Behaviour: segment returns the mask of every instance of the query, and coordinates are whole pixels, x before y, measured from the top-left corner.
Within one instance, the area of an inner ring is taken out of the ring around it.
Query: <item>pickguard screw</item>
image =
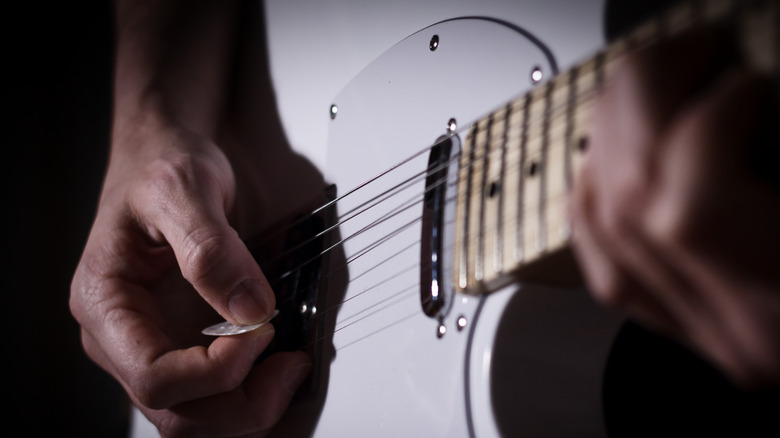
[[[542,80],[544,76],[541,67],[537,66],[535,66],[532,70],[530,76],[531,82],[534,84],[538,83]]]
[[[459,331],[463,330],[466,326],[467,324],[467,320],[465,316],[464,315],[460,315],[457,319],[457,325],[458,331]]]
[[[447,131],[450,133],[452,133],[456,131],[457,127],[457,123],[455,118],[450,118],[447,125]]]
[[[446,333],[447,330],[445,325],[443,323],[439,323],[441,324],[437,327],[437,331],[436,334],[439,339],[443,338]]]
[[[332,104],[330,107],[330,117],[331,119],[335,119],[338,112],[338,107],[336,104]]]
[[[438,48],[439,42],[439,36],[437,35],[433,35],[429,43],[429,47],[430,51],[434,51]]]

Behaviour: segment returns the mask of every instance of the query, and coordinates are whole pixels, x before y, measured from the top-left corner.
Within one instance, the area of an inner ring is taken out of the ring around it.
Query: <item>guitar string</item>
[[[400,193],[425,179],[428,173],[434,173],[447,167],[457,159],[457,157],[453,157],[447,162],[429,170],[421,171],[404,181],[362,203],[339,216],[338,222],[319,232],[315,235],[303,241],[288,249],[280,255],[266,262],[272,264],[278,262],[298,250],[324,236],[339,229],[347,222],[358,217]],[[434,185],[427,187],[423,194],[417,196],[422,196],[430,190],[439,186],[439,180]]]
[[[395,232],[392,236],[387,236],[379,241],[376,242],[365,249],[360,250],[356,253],[357,255],[351,257],[345,265],[336,269],[343,269],[349,263],[357,258],[361,257],[361,256],[377,247],[394,236]],[[340,303],[335,304],[318,315],[320,317],[324,316],[325,314],[330,312],[334,308],[338,308],[340,305],[349,300],[355,298],[355,295],[345,300]],[[410,223],[406,224],[406,225],[398,230],[396,231],[401,231],[413,223],[419,220],[419,217]],[[484,233],[494,231],[492,228],[488,228],[481,231]],[[373,288],[368,288],[358,295],[369,292]],[[446,181],[446,178],[444,178],[436,183],[440,184]],[[380,219],[374,222],[382,222],[382,220]],[[332,272],[327,274],[327,275],[331,275]],[[451,198],[448,202],[452,202]],[[362,231],[366,231],[365,227]],[[409,206],[414,204],[408,204]],[[517,166],[512,166],[515,167]],[[412,246],[414,245],[409,245]]]
[[[280,281],[292,274],[297,272],[304,266],[316,260],[330,251],[350,240],[374,228],[423,202],[425,194],[429,191],[437,187],[446,182],[446,177],[437,181],[425,189],[422,194],[414,194],[408,199],[375,220],[340,240],[321,252],[282,274],[276,281]],[[310,238],[308,242],[314,242]]]
[[[404,225],[404,227],[394,231],[391,236],[388,236],[366,248],[359,251],[356,256],[350,257],[347,262],[333,269],[324,275],[326,278],[332,275],[339,270],[345,269],[349,263],[375,249],[382,244],[397,236],[415,222],[420,220],[419,216],[413,221]],[[364,275],[368,272],[381,266],[406,251],[412,248],[418,244],[420,240],[415,237],[410,244],[404,247],[388,257],[372,265],[365,271],[352,278],[351,282]],[[363,294],[376,286],[376,283],[353,296],[331,306],[326,311],[338,306],[349,301],[354,298]],[[548,198],[553,203],[559,202],[567,196],[566,192]],[[495,232],[497,229],[497,224],[492,224],[488,227],[486,227],[481,232],[486,234]],[[452,250],[455,244],[451,243],[442,248],[445,250]],[[533,207],[526,210],[533,215],[536,211]],[[447,221],[447,225],[451,226],[455,220]],[[419,264],[415,262],[411,267],[415,267]],[[452,202],[455,200],[451,198],[446,202]],[[517,221],[513,221],[509,224],[517,223]],[[399,271],[392,275],[398,275]],[[404,271],[412,268],[405,268]]]
[[[356,193],[362,189],[424,154],[447,139],[445,138],[426,147],[401,161],[375,176],[354,187],[345,193],[333,199],[314,209],[310,212],[290,222],[285,226],[275,231],[279,232],[284,232],[294,227],[307,220],[307,219],[335,206],[340,202]],[[532,114],[529,120],[529,125],[534,124],[545,117],[549,113],[550,117],[554,117],[560,111],[564,111],[568,108],[569,102],[564,102],[557,105],[553,105],[548,109],[540,114]],[[595,94],[597,90],[591,87],[581,90],[577,90],[577,94],[574,100],[575,103],[584,103],[590,100]],[[509,105],[516,101],[532,98],[532,92],[528,92],[519,97],[510,101]],[[461,134],[473,125],[464,125],[467,126],[454,131],[454,134]],[[552,81],[551,82],[540,85],[534,90],[551,85]],[[266,236],[265,240],[269,240],[273,236]],[[560,86],[567,86],[565,83]]]
[[[404,298],[410,295],[413,290],[419,288],[419,283],[402,288],[397,292],[392,293],[387,297],[345,318],[339,319],[339,326],[332,331],[321,336],[307,345],[322,341],[328,338],[334,334],[353,325],[358,322],[378,313],[378,311],[374,312],[348,324],[344,324],[347,320],[355,318],[360,315],[383,303],[398,297],[398,300],[394,300],[386,306],[381,308],[384,309],[399,302]],[[418,262],[404,268],[397,270],[385,277],[366,287],[359,292],[349,297],[338,303],[333,304],[311,316],[311,320],[323,318],[329,313],[342,307],[342,305],[354,299],[364,295],[372,293],[382,285],[390,281],[400,275],[418,267]],[[416,237],[411,239],[413,243],[395,254],[371,266],[369,270],[373,269],[388,262],[410,248],[415,246],[419,241]],[[558,201],[567,195],[563,193],[550,198],[551,201]],[[482,232],[487,233],[495,231],[495,226],[485,228]],[[452,250],[454,243],[444,247],[447,251]],[[336,269],[340,269],[347,267],[345,265]],[[455,199],[449,199],[448,202],[453,202]],[[428,266],[422,269],[432,269]],[[284,329],[279,333],[285,333]],[[454,223],[450,220],[449,224]],[[331,275],[332,271],[327,275]]]
[[[396,194],[417,183],[429,173],[444,169],[460,157],[456,156],[446,162],[429,171],[428,169],[420,172],[362,203],[339,216],[339,222],[333,225],[291,248],[286,249],[282,254],[267,262],[271,264],[279,261],[318,239],[338,230],[343,223],[355,218],[366,212],[372,208],[390,199]],[[347,197],[357,193],[382,177],[387,175],[428,151],[439,143],[436,143],[411,156],[377,176],[359,185],[343,195],[317,208],[306,216],[298,219],[285,229],[293,228],[294,224],[298,224],[326,209],[336,206],[337,202],[344,201]],[[551,112],[551,117],[565,117],[565,113],[557,114],[559,110],[565,111],[569,104],[567,103],[553,107],[548,111],[530,118],[528,123],[529,127],[543,118],[545,113]],[[595,90],[587,89],[577,99],[581,98],[587,100],[593,97]],[[475,159],[475,163],[484,158],[480,156]],[[434,187],[426,188],[426,192]],[[340,219],[346,215],[347,219]],[[351,235],[343,239],[349,239]],[[474,164],[469,162],[469,166]]]
[[[336,269],[342,269],[346,267],[346,265],[350,263],[357,258],[358,258],[377,247],[386,241],[394,237],[395,234],[410,226],[415,222],[419,220],[419,217],[403,227],[399,229],[395,232],[388,236],[386,236],[378,241],[359,251],[349,259],[345,265]],[[484,233],[496,231],[492,228],[486,228],[481,231]],[[338,307],[339,304],[335,304],[334,307]],[[375,222],[380,222],[383,220],[379,220]],[[361,231],[364,231],[368,228],[365,228]],[[326,274],[331,276],[331,273]]]
[[[419,287],[419,282],[412,285],[404,287],[373,303],[344,318],[340,319],[334,329],[310,341],[301,348],[308,348],[318,343],[326,341],[337,333],[350,328],[376,315],[385,310],[410,298]],[[367,287],[360,292],[341,302],[331,305],[322,312],[318,312],[309,319],[313,320],[323,318],[329,313],[340,308],[342,304],[360,296],[374,292],[377,288],[393,279],[399,275],[414,269],[419,265],[416,263],[396,271],[374,284]],[[371,333],[375,334],[391,326],[420,314],[420,310],[418,309],[410,314]],[[339,350],[371,336],[367,335],[340,346]],[[496,231],[492,228],[485,228],[484,233]],[[550,199],[556,199],[565,196],[562,194]],[[448,245],[444,249],[452,249],[452,245]],[[284,329],[278,333],[286,333]],[[423,269],[431,269],[429,266]]]
[[[373,198],[374,203],[366,208],[367,202],[362,203],[363,210],[356,212],[354,208],[350,211],[351,216],[350,216],[344,221],[351,219],[360,215],[374,206],[385,202],[393,198],[397,193],[402,192],[405,186],[414,185],[415,182],[419,182],[419,175],[409,178],[400,184],[393,188],[384,192],[378,196]],[[393,171],[398,169],[431,148],[426,148],[426,149],[413,155],[413,156],[407,159],[376,177],[364,183],[340,197],[336,200],[344,200],[349,195],[357,194],[356,193],[381,177],[390,173]],[[352,261],[377,247],[394,236],[387,236],[384,238],[379,240],[357,255],[346,262],[344,267],[336,269],[342,269]],[[340,307],[340,305],[356,297],[358,295],[355,295],[339,303],[334,304],[327,309],[324,309],[322,313],[318,313],[316,317],[322,317],[334,309]],[[384,222],[384,219],[378,219],[375,223],[363,228],[358,232],[362,233],[374,227],[378,223]],[[344,242],[347,239],[343,239],[340,241],[333,245],[327,250],[318,255],[315,259],[323,256],[326,252],[331,250],[336,246]],[[321,211],[325,208],[336,205],[335,203],[331,202],[315,210],[315,212]],[[591,98],[593,94],[592,90],[588,90],[588,93],[582,93],[580,97]],[[558,106],[553,108],[548,112],[555,114],[562,106]],[[442,181],[438,181],[435,185],[446,183],[446,176]],[[488,229],[482,229],[481,233],[485,233],[489,231]],[[490,153],[490,148],[486,146],[486,153]],[[359,294],[361,295],[370,291],[369,290],[365,290]],[[426,171],[420,173],[424,175],[428,173],[427,168]],[[405,225],[402,229],[404,229],[410,225],[410,223]],[[409,204],[404,210],[406,209],[415,204]],[[442,166],[451,164],[449,162],[442,165]],[[460,159],[457,156],[451,159]],[[468,163],[467,166],[473,165],[473,163]],[[416,177],[418,181],[412,182]],[[347,327],[342,327],[336,331],[340,330]],[[417,218],[414,222],[419,220],[421,218]],[[333,272],[330,272],[325,275],[329,275]],[[430,188],[425,189],[430,191]],[[459,172],[463,170],[462,167]],[[477,163],[479,160],[475,160]],[[420,200],[416,202],[422,202]],[[452,200],[447,201],[451,202]],[[340,216],[344,217],[345,215]]]
[[[390,325],[392,325],[401,322],[412,317],[416,315],[418,313],[414,313],[409,315],[397,321]],[[342,329],[350,326],[355,323],[353,321],[353,323],[341,328],[336,330],[334,333],[337,332]],[[345,196],[351,194],[354,190],[358,189],[353,189],[353,191],[348,192]],[[481,233],[485,233],[486,230],[482,229],[484,230],[480,230]],[[418,154],[426,152],[424,150],[420,152]],[[324,206],[321,208],[325,208],[328,206]],[[322,209],[318,210],[316,211],[322,211],[320,210]],[[359,341],[358,339],[357,341],[353,341],[355,342]],[[370,333],[369,335],[366,336],[370,336]],[[367,317],[371,315],[366,316]],[[359,321],[354,321],[357,322]]]

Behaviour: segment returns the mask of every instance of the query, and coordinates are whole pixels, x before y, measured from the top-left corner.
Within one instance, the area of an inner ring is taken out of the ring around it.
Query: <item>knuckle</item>
[[[213,190],[216,175],[205,158],[190,154],[181,153],[176,155],[157,158],[150,162],[146,168],[145,184],[136,187],[140,192],[140,199],[150,198],[155,201],[153,205],[157,206],[164,213],[169,213],[167,210],[181,204],[183,199],[192,196],[200,196]]]
[[[692,249],[699,248],[707,237],[703,236],[707,231],[709,221],[685,206],[674,203],[672,199],[666,202],[654,207],[654,212],[646,216],[645,227],[653,240],[666,248],[685,248]]]
[[[185,278],[193,284],[198,284],[211,275],[217,267],[222,265],[231,257],[227,247],[224,243],[226,238],[221,231],[212,226],[203,226],[193,230],[184,238],[183,253],[183,261],[182,272]]]
[[[147,168],[150,175],[153,188],[159,192],[165,193],[174,188],[185,188],[190,186],[195,182],[194,178],[198,172],[198,161],[192,155],[180,154],[173,157],[158,158],[151,162]]]
[[[241,385],[245,378],[248,370],[233,366],[224,371],[225,372],[216,373],[214,377],[214,383],[216,388],[221,392],[227,392],[236,389]]]

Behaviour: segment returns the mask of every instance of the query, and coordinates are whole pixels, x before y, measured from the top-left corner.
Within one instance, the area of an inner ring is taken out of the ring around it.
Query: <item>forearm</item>
[[[235,43],[235,30],[239,5],[239,1],[181,0],[155,1],[115,0],[116,26],[116,62],[115,66],[113,142],[116,148],[129,133],[155,120],[163,119],[210,139],[214,139],[224,109]]]

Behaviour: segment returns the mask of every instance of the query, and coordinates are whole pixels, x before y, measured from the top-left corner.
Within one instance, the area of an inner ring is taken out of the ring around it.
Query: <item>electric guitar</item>
[[[594,96],[615,63],[625,52],[708,22],[732,20],[745,44],[747,57],[756,69],[777,72],[779,6],[773,1],[712,0],[685,4],[663,14],[569,71],[561,74],[544,43],[522,29],[494,18],[466,17],[437,23],[406,38],[371,64],[332,101],[328,165],[335,186],[330,189],[330,201],[294,223],[297,240],[287,244],[283,267],[263,267],[287,286],[274,285],[282,311],[276,325],[279,343],[289,342],[312,353],[317,365],[313,377],[275,431],[280,436],[458,437],[463,436],[606,436],[609,428],[604,411],[609,364],[625,320],[595,305],[581,286],[568,250],[570,228],[564,208],[586,141]]]

